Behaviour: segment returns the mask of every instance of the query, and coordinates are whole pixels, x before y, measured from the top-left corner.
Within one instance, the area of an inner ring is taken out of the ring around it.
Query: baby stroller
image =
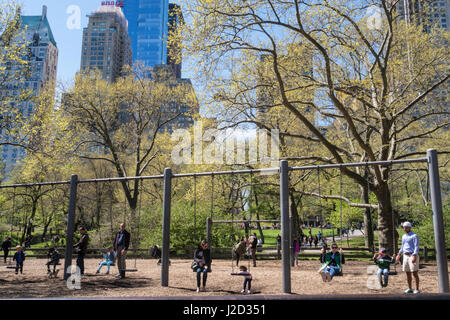
[[[157,259],[159,259],[157,263],[158,266],[161,265],[161,259],[162,253],[160,248],[156,245],[151,249],[151,256]],[[169,259],[169,261],[169,266],[171,263]]]

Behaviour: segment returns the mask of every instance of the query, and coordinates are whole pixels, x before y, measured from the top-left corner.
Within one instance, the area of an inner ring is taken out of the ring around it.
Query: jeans
[[[251,248],[251,255],[253,262],[253,266],[256,267],[256,248]]]
[[[126,248],[125,247],[121,245],[118,245],[117,248],[117,265],[119,272],[122,277],[125,277],[126,263],[126,255],[122,254],[122,250]]]
[[[335,275],[339,273],[340,271],[340,269],[338,267],[334,266],[327,266],[324,271],[325,273],[329,273],[330,277],[331,280],[334,276]]]
[[[248,283],[248,290],[251,290],[251,285],[252,279],[250,279],[244,278],[243,286],[243,290],[245,290]]]
[[[53,265],[53,272],[55,272],[57,264],[58,264],[58,261],[49,261],[48,263],[47,261],[47,265],[46,263],[48,271],[50,272],[50,266]]]
[[[203,279],[202,284],[204,288],[206,286],[207,276],[207,269],[201,268],[197,268],[196,272],[197,284],[198,289],[200,286],[200,279],[202,272],[203,274]]]
[[[384,269],[378,268],[377,270],[377,274],[379,281],[379,282],[382,287],[386,287],[388,285],[389,269]],[[383,277],[384,279],[384,284],[383,281]]]
[[[83,275],[84,273],[84,255],[80,253],[78,253],[77,257],[76,264],[79,268],[80,270],[80,274]]]
[[[16,262],[16,264],[15,273],[17,274],[20,268],[20,273],[24,272],[23,271],[23,262]]]
[[[99,272],[101,270],[102,266],[106,265],[107,266],[107,270],[108,274],[110,270],[110,265],[114,263],[113,261],[102,261],[99,266],[98,270],[96,271]]]

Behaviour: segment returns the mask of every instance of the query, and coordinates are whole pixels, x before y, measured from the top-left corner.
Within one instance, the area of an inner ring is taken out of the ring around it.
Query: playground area
[[[136,260],[136,266],[139,271],[127,273],[127,278],[119,280],[115,278],[117,267],[111,267],[110,275],[106,275],[106,267],[102,269],[100,274],[95,274],[100,259],[85,259],[85,275],[81,277],[81,290],[69,290],[64,279],[61,265],[57,278],[49,279],[46,274],[45,259],[27,259],[24,264],[23,274],[15,275],[14,269],[7,269],[4,265],[0,265],[0,299],[23,298],[94,298],[141,297],[208,296],[224,296],[241,295],[242,277],[230,275],[231,271],[231,260],[213,260],[212,267],[212,272],[208,274],[207,288],[206,292],[196,293],[195,273],[190,269],[191,259],[172,259],[169,271],[169,287],[161,287],[161,267],[156,265],[156,260]],[[345,275],[336,277],[330,282],[324,283],[317,271],[320,266],[319,261],[305,260],[299,260],[299,268],[291,267],[291,273],[292,295],[341,295],[345,294],[356,295],[399,295],[406,289],[406,276],[399,265],[395,266],[399,274],[390,276],[388,287],[377,290],[368,289],[367,280],[373,274],[368,274],[367,270],[369,266],[375,266],[371,261],[347,261],[343,269]],[[251,273],[254,279],[252,285],[252,296],[265,295],[282,295],[282,276],[280,260],[257,260],[257,267],[251,267]],[[435,262],[421,264],[419,273],[421,294],[434,294],[439,293],[437,268]],[[134,261],[128,261],[129,266],[134,266]]]

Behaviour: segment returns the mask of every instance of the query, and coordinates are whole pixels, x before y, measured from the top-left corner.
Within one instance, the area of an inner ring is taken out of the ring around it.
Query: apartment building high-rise
[[[28,50],[28,57],[27,57],[29,72],[27,77],[20,84],[9,86],[3,86],[0,90],[9,92],[0,92],[8,96],[18,96],[24,89],[34,97],[39,95],[46,86],[51,85],[56,86],[56,81],[58,58],[58,49],[47,16],[47,7],[43,6],[41,15],[35,16],[21,16],[20,20],[22,30],[25,30],[25,38]],[[3,172],[10,172],[13,168],[25,155],[25,149],[6,145],[2,146],[1,154],[4,164]],[[26,119],[32,115],[34,111],[34,103],[29,100],[17,102],[17,109],[21,116]],[[15,142],[16,137],[1,134],[3,138],[9,142]]]
[[[104,79],[113,82],[121,76],[123,67],[132,64],[132,55],[131,42],[128,33],[128,23],[120,7],[114,6],[101,6],[98,10],[93,12],[89,17],[88,26],[83,29],[82,55],[81,62],[81,70],[92,69],[96,69],[100,70]]]
[[[422,26],[424,32],[430,32],[432,28],[443,29],[449,32],[450,20],[449,22],[450,12],[450,0],[402,0],[398,2],[397,7],[400,19],[404,19],[408,23],[415,23]],[[449,91],[450,93],[450,81],[447,81],[429,95],[427,103],[434,107],[439,107],[448,110],[450,107]],[[434,117],[428,117],[428,121],[439,121],[439,116]],[[448,66],[447,61],[441,62]],[[418,104],[419,109],[421,104]]]
[[[448,30],[450,26],[449,22],[450,8],[450,0],[402,0],[398,2],[397,7],[400,18],[405,20],[408,22],[412,22],[423,25],[425,31],[429,31],[431,27],[436,27]]]
[[[176,78],[181,78],[182,64],[181,47],[181,43],[174,43],[168,46],[167,60],[167,64],[171,66],[173,70],[174,74]],[[180,25],[183,21],[183,17],[180,6],[171,2],[169,5],[169,16],[168,20],[169,32],[169,37],[171,33],[176,34],[178,29]]]
[[[179,101],[175,98],[170,102],[163,106],[163,112],[168,116],[163,116],[163,121],[167,120],[167,117],[173,119],[174,115],[178,115],[175,119],[169,122],[161,128],[161,131],[167,131],[171,133],[176,129],[183,128],[185,129],[194,125],[194,115],[199,113],[199,105],[194,88],[190,79],[187,79],[176,77],[174,73],[171,65],[163,64],[165,65],[156,65],[154,69],[154,73],[153,77],[156,82],[167,82],[171,87],[181,91],[190,98],[183,102]]]
[[[168,30],[169,8],[169,0],[127,0],[123,2],[123,11],[128,21],[129,36],[131,40],[133,53],[133,63],[142,63],[147,67],[153,68],[157,65],[167,63],[167,44]]]

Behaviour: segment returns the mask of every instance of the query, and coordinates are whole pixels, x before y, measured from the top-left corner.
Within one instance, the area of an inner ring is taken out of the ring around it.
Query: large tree
[[[192,106],[195,100],[191,87],[179,82],[167,74],[169,70],[165,68],[153,71],[152,78],[143,76],[149,74],[147,70],[137,69],[135,73],[130,69],[125,70],[125,76],[112,83],[102,79],[99,72],[90,71],[82,72],[76,76],[75,85],[63,95],[63,107],[74,130],[78,131],[78,144],[73,152],[81,159],[104,162],[111,166],[119,177],[136,176],[142,176],[145,171],[149,169],[157,154],[156,142],[158,137],[167,125],[188,112],[176,107],[184,104]],[[134,224],[139,194],[139,180],[128,181],[122,180],[121,185],[131,212],[131,220]],[[131,225],[132,230],[137,226]]]
[[[21,24],[21,8],[16,1],[0,1],[0,103],[0,145],[22,146],[26,146],[26,140],[20,139],[19,133],[22,125],[26,120],[22,113],[21,103],[30,99],[31,95],[24,85],[26,79],[29,75],[30,69],[29,58],[30,56],[25,34],[25,29]]]
[[[225,110],[226,118],[236,122],[255,121],[266,123],[265,115],[270,109],[282,114],[281,118],[295,119],[297,123],[289,132],[298,143],[314,145],[307,157],[325,164],[366,161],[394,160],[424,153],[423,145],[416,142],[435,137],[448,123],[448,112],[445,101],[433,98],[448,81],[448,67],[447,32],[430,28],[424,33],[424,26],[405,23],[398,16],[397,1],[374,0],[354,1],[247,0],[243,1],[213,0],[198,0],[187,3],[189,22],[179,36],[184,38],[186,50],[191,57],[197,58],[196,71],[209,90],[208,101]],[[371,166],[366,177],[364,169],[342,168],[341,173],[359,184],[362,191],[367,187],[377,197],[379,245],[388,248],[392,253],[394,232],[392,216],[391,193],[389,188],[390,166]],[[258,117],[256,110],[262,111],[263,117]],[[373,207],[367,202],[360,207]],[[367,191],[363,197],[368,200]]]

